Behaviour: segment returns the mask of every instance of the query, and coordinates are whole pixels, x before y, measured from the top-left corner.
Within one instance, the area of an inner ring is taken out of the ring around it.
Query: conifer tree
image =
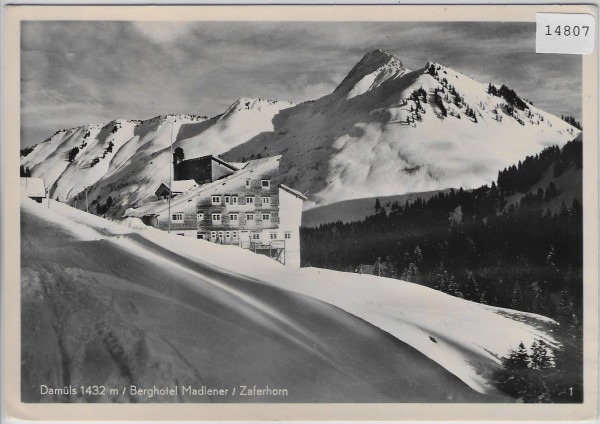
[[[458,286],[455,279],[453,275],[451,275],[450,278],[448,285],[448,293],[456,297],[462,298],[464,297]]]
[[[523,296],[518,282],[516,282],[514,286],[511,298],[510,308],[513,309],[517,309],[521,308],[523,301]]]
[[[448,277],[448,273],[445,268],[442,261],[437,267],[434,273],[434,283],[433,288],[442,291],[446,291],[448,283],[449,278]]]
[[[462,292],[465,297],[470,300],[478,300],[480,296],[479,288],[473,272],[468,270],[467,274],[467,278],[465,284],[463,285]]]
[[[512,350],[504,362],[504,366],[509,369],[514,370],[523,370],[529,368],[529,356],[523,342],[520,342],[516,350]]]
[[[68,160],[69,162],[73,162],[76,156],[79,152],[79,148],[77,147],[73,147],[69,152],[68,156]]]
[[[499,389],[519,400],[524,400],[531,390],[531,384],[528,377],[529,357],[522,341],[516,350],[512,350],[502,363],[503,369],[497,372],[494,376]]]
[[[375,212],[378,213],[380,212],[381,208],[381,206],[379,198],[377,198],[375,202]]]
[[[417,266],[422,266],[424,262],[424,256],[420,247],[417,245],[414,250],[413,253],[413,259]]]
[[[560,300],[557,308],[557,312],[559,321],[566,324],[572,321],[572,303],[570,297],[566,288],[561,291],[560,296]]]
[[[29,168],[30,167],[24,167],[24,165],[21,165],[20,168],[20,177],[31,177],[31,172]]]
[[[545,343],[541,340],[539,341],[535,341],[532,345],[531,368],[539,370],[546,369],[552,367],[552,361],[548,353]]]
[[[402,272],[401,277],[402,280],[411,282],[416,283],[420,283],[421,278],[420,277],[420,272],[417,266],[414,262],[410,262],[407,268]]]

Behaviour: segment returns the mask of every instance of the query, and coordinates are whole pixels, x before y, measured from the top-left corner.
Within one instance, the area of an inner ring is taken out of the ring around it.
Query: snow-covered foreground
[[[294,390],[294,397],[285,399],[235,398],[209,400],[216,401],[495,401],[502,400],[490,385],[489,374],[498,367],[500,358],[522,341],[529,346],[535,338],[556,345],[549,332],[554,322],[544,317],[472,303],[418,285],[390,279],[311,268],[293,269],[245,250],[169,234],[128,221],[129,226],[114,223],[55,202],[48,207],[23,198],[22,205],[22,238],[23,352],[29,374],[23,374],[35,394],[36,366],[44,373],[52,361],[62,363],[62,382],[85,379],[91,385],[99,375],[110,375],[107,385],[123,380],[150,385],[162,382],[209,384],[274,384]],[[55,361],[34,353],[53,331],[62,347]],[[93,360],[103,346],[110,354],[103,360],[117,364],[118,374],[102,373],[101,360]],[[40,323],[34,317],[48,307],[58,323],[51,329],[44,329],[52,320]],[[161,399],[169,402],[191,399]]]

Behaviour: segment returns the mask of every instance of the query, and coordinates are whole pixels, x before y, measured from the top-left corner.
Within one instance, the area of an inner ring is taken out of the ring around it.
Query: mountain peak
[[[400,61],[400,60],[393,55],[385,52],[380,49],[376,49],[364,55],[360,61],[355,65],[344,79],[338,86],[335,91],[346,91],[350,90],[360,81],[367,76],[375,73],[378,71],[386,71],[391,74],[399,72],[403,73],[407,70]]]
[[[359,64],[373,64],[379,67],[384,65],[391,61],[402,66],[400,62],[395,56],[384,51],[380,49],[377,49],[370,52],[366,53],[363,57],[359,62]]]

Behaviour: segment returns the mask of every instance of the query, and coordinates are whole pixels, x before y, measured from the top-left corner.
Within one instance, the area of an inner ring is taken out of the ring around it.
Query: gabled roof
[[[169,188],[165,183],[161,183],[159,187],[155,192],[155,195],[160,196],[161,196],[163,192],[166,194],[170,193],[170,189]]]
[[[166,194],[171,193],[175,194],[176,193],[184,193],[198,186],[194,179],[190,180],[184,180],[172,181],[171,188],[163,182],[155,192],[156,195],[159,196],[164,192]]]
[[[285,191],[303,200],[307,200],[307,197],[306,197],[301,193],[284,185],[285,184],[280,184],[279,187],[280,188]]]
[[[29,198],[30,197],[41,198],[46,197],[46,193],[45,188],[44,179],[38,178],[24,177],[20,177],[20,183],[21,191],[25,192]]]

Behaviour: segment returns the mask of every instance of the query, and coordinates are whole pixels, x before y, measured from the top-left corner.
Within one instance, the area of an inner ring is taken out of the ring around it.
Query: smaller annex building
[[[229,164],[212,156],[183,160],[183,151],[176,149],[173,162],[175,181],[170,185],[164,182],[156,191],[157,200],[135,209],[128,209],[124,215],[139,217],[145,224],[184,236],[194,237],[216,243],[234,245],[267,255],[288,266],[300,267],[300,239],[299,228],[301,224],[302,205],[306,197],[297,191],[278,182],[279,163],[281,155],[254,160],[240,165]],[[168,201],[169,192],[171,196],[170,215]]]
[[[44,179],[39,178],[25,177],[20,177],[20,186],[21,192],[26,194],[30,198],[34,200],[40,204],[46,196],[45,184]]]

